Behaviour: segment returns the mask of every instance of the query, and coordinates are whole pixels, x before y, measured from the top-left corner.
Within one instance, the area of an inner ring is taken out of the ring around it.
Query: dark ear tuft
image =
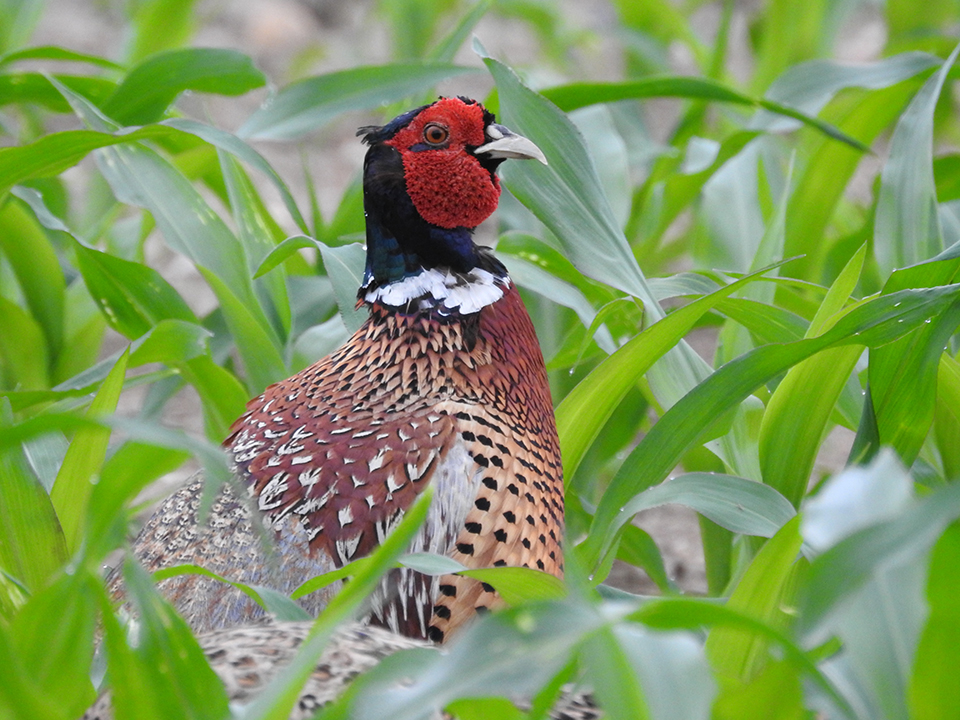
[[[383,130],[382,126],[369,125],[371,126],[363,126],[357,129],[356,134],[358,137],[362,136],[362,143],[371,144],[376,141],[371,138]]]
[[[362,142],[371,145],[389,140],[398,132],[412,121],[418,114],[430,105],[425,105],[407,112],[395,118],[383,126],[364,126],[358,129],[357,136],[363,136]]]

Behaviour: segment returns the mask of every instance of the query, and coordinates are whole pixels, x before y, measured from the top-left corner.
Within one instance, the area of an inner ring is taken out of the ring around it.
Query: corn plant
[[[101,565],[130,535],[140,490],[192,459],[202,464],[211,496],[230,477],[219,444],[249,398],[334,349],[363,319],[354,306],[364,257],[359,180],[345,177],[340,205],[325,215],[311,194],[306,206],[266,158],[265,143],[308,143],[322,129],[361,115],[375,122],[461,82],[486,83],[485,106],[544,150],[550,165],[508,164],[495,241],[534,318],[551,374],[567,487],[566,580],[561,588],[533,571],[474,570],[512,605],[474,625],[445,653],[411,652],[365,676],[320,716],[419,718],[444,707],[462,718],[541,718],[567,682],[589,689],[610,718],[940,718],[960,715],[960,607],[960,366],[956,334],[960,319],[960,167],[954,97],[956,7],[932,0],[919,15],[908,0],[804,4],[771,0],[749,17],[733,3],[610,2],[610,26],[585,30],[547,2],[430,0],[383,1],[365,21],[387,26],[395,60],[271,84],[267,100],[228,129],[187,113],[184,93],[216,95],[226,104],[272,83],[243,50],[196,47],[190,39],[201,18],[189,1],[147,0],[129,5],[130,42],[120,58],[30,42],[43,2],[0,3],[0,388],[0,716],[74,719],[95,699],[106,672],[118,717],[286,717],[299,687],[335,626],[354,613],[381,573],[401,561],[426,572],[450,572],[443,559],[401,555],[427,508],[422,501],[375,555],[343,570],[354,579],[318,620],[298,659],[251,705],[231,706],[189,629],[130,556],[122,570],[142,623],[132,642],[103,583]],[[707,597],[683,592],[667,574],[657,542],[632,522],[639,511],[674,503],[698,512],[708,583]],[[887,36],[879,58],[853,66],[830,59],[857,12],[872,14]],[[205,312],[146,259],[161,244],[195,268],[215,306]],[[514,68],[479,21],[525,27],[540,46],[537,63]],[[837,427],[854,436],[846,468],[821,479],[813,468],[826,438]],[[600,45],[617,49],[624,71],[616,82],[587,77],[574,58]],[[161,423],[163,412],[186,393],[199,397],[204,431],[201,437]],[[661,592],[641,597],[604,584],[615,560],[645,570]],[[750,77],[736,80],[728,69],[737,19],[750,21]],[[305,619],[298,605],[261,588],[245,588],[279,619]],[[651,139],[648,103],[667,98],[678,112]],[[692,17],[701,4],[716,11],[715,36],[705,41]],[[683,48],[697,72],[678,76],[667,62],[669,48]],[[708,360],[686,340],[695,329],[717,339]],[[143,401],[119,414],[118,402],[135,395]],[[302,593],[334,578],[306,579]]]

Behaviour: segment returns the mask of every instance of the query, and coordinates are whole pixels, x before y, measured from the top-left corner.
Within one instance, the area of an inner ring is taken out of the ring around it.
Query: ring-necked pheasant
[[[546,159],[533,143],[502,126],[477,102],[463,98],[444,98],[401,115],[383,127],[363,127],[358,133],[368,145],[363,180],[367,244],[366,270],[357,300],[369,309],[369,319],[339,350],[252,400],[225,442],[257,515],[276,536],[274,553],[259,546],[247,505],[225,489],[212,510],[209,528],[197,527],[200,483],[185,488],[166,501],[137,538],[135,550],[149,570],[182,563],[197,563],[231,578],[290,592],[305,580],[372,551],[429,482],[436,490],[429,516],[411,550],[442,553],[470,567],[526,566],[562,576],[563,489],[558,442],[544,363],[531,321],[505,268],[487,248],[476,246],[471,233],[496,209],[501,189],[495,170],[505,158]],[[430,577],[404,568],[392,572],[376,593],[371,611],[375,621],[401,634],[440,641],[480,610],[497,602],[493,587],[461,576]],[[243,624],[258,615],[258,607],[231,587],[197,575],[169,579],[160,586],[196,629]],[[325,599],[309,597],[305,605],[315,613]]]

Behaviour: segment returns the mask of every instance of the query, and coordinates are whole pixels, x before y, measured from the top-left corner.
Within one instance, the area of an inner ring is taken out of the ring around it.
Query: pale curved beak
[[[492,158],[515,159],[535,159],[548,166],[547,159],[539,147],[530,140],[513,132],[504,126],[497,124],[492,124],[486,128],[486,134],[491,140],[473,151],[475,155],[484,154]]]

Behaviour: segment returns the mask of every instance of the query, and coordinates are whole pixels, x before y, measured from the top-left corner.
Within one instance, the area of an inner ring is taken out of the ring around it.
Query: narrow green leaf
[[[902,563],[927,551],[936,541],[946,526],[960,516],[960,484],[954,483],[937,490],[893,518],[866,528],[841,541],[813,561],[800,605],[800,631],[812,632],[842,605],[842,600],[861,588],[881,564],[897,562]]]
[[[960,716],[960,688],[952,671],[960,662],[960,527],[955,522],[940,537],[933,549],[927,579],[927,596],[930,612],[917,649],[909,691],[910,717],[916,720],[932,720]]]
[[[208,353],[189,359],[178,366],[179,372],[196,390],[202,400],[205,423],[206,436],[212,441],[218,442],[228,435],[230,426],[245,410],[249,394],[243,385],[232,373],[215,363]]]
[[[268,587],[257,585],[249,585],[239,582],[232,581],[199,565],[186,563],[163,568],[153,573],[153,579],[157,584],[163,580],[184,575],[199,575],[210,578],[231,586],[245,594],[267,612],[279,621],[299,621],[311,619],[307,612],[292,599],[275,590]]]
[[[271,680],[265,689],[246,708],[245,718],[261,720],[286,720],[306,679],[314,670],[315,665],[327,641],[337,626],[349,617],[376,586],[383,574],[393,567],[425,520],[433,494],[433,489],[428,487],[405,513],[403,519],[379,547],[357,570],[351,581],[333,598],[327,607],[318,617],[307,639],[291,664]]]
[[[781,492],[795,507],[799,506],[808,486],[819,447],[828,430],[830,416],[844,386],[862,352],[858,346],[828,350],[791,368],[769,400],[760,429],[759,452],[762,476],[765,483]],[[866,246],[862,246],[846,266],[828,292],[808,330],[807,336],[818,334],[836,321],[858,282],[866,253]]]
[[[148,0],[135,6],[132,21],[133,36],[130,40],[127,52],[128,61],[135,62],[156,54],[185,44],[192,34],[196,20],[195,15],[195,0]]]
[[[59,698],[64,718],[76,718],[97,698],[88,674],[93,656],[97,603],[96,596],[98,579],[83,569],[73,568],[71,572],[62,574],[51,584],[34,594],[10,624],[11,637],[19,660],[28,671],[33,682],[46,696]]]
[[[35,72],[0,74],[0,106],[16,103],[31,104],[38,104],[54,112],[67,113],[71,110],[70,104],[66,102],[53,81],[71,89],[79,95],[99,103],[105,100],[115,89],[116,83],[106,79],[87,76],[78,76],[57,74],[50,76]]]
[[[816,683],[833,701],[847,719],[856,717],[848,703],[818,668],[812,659],[791,638],[781,631],[738,610],[713,602],[695,599],[673,598],[647,603],[629,617],[655,629],[695,629],[702,626],[734,628],[766,638],[782,650],[788,661]]]
[[[128,596],[137,610],[139,628],[135,646],[129,647],[112,617],[106,625],[107,633],[108,672],[112,691],[112,703],[117,716],[142,718],[199,717],[226,718],[229,714],[227,697],[222,684],[211,668],[186,623],[158,593],[146,572],[128,557],[124,564],[124,579]]]
[[[258,315],[265,330],[269,326],[254,296],[242,246],[223,221],[203,199],[194,187],[171,165],[156,153],[142,146],[125,145],[100,149],[97,154],[100,167],[117,198],[121,201],[148,210],[153,216],[166,241],[172,248],[213,273],[245,304],[249,312]]]
[[[632,99],[667,97],[723,102],[751,106],[794,119],[815,128],[829,137],[844,143],[862,152],[869,152],[869,148],[832,125],[786,105],[749,96],[712,79],[683,76],[664,76],[631,81],[603,83],[576,83],[545,89],[541,94],[566,112],[590,105]]]
[[[631,497],[662,480],[679,461],[716,422],[760,386],[816,352],[840,345],[881,345],[892,341],[923,324],[926,318],[936,315],[955,301],[960,286],[948,286],[934,289],[908,290],[877,297],[856,306],[832,328],[820,336],[782,345],[763,346],[724,365],[664,414],[621,467],[599,504],[590,534],[581,546],[587,564],[595,568],[613,545],[618,531],[632,517],[622,510]]]
[[[290,215],[301,231],[306,232],[307,226],[292,194],[284,181],[263,156],[237,136],[218,128],[186,118],[170,118],[158,124],[196,136],[217,148],[227,152],[262,173],[274,186],[280,194],[282,200]]]
[[[955,439],[960,436],[960,363],[945,353],[940,356],[940,361],[937,380],[937,396],[935,418],[936,441],[946,479],[952,481],[960,480],[960,446]]]
[[[632,524],[625,527],[617,553],[617,559],[642,569],[664,594],[670,594],[677,591],[675,587],[667,574],[662,555],[656,543],[648,533],[637,526]]]
[[[326,272],[333,285],[341,315],[349,332],[355,332],[368,317],[365,307],[357,308],[357,290],[362,282],[366,255],[362,245],[354,243],[337,247],[329,247],[315,240],[320,250]]]
[[[83,275],[86,286],[112,328],[130,339],[139,338],[163,319],[176,319],[192,323],[199,323],[193,312],[173,287],[156,271],[144,264],[132,262],[77,244],[75,248],[79,268]]]
[[[555,235],[567,257],[585,274],[639,298],[644,306],[645,322],[656,322],[665,315],[656,301],[604,194],[596,169],[580,134],[568,119],[550,102],[523,85],[511,69],[488,56],[476,40],[475,51],[480,55],[497,84],[503,119],[508,126],[535,142],[550,161],[549,167],[534,162],[506,164],[501,172],[506,186]],[[648,378],[652,391],[662,406],[669,407],[707,375],[709,366],[682,340],[651,368]],[[722,439],[716,451],[735,472],[753,462],[736,444]]]
[[[303,235],[296,235],[287,238],[270,250],[260,263],[253,276],[255,279],[264,276],[300,249],[311,247],[317,247],[317,243],[313,238]]]
[[[625,394],[655,362],[682,339],[700,318],[721,300],[769,270],[765,269],[749,275],[685,306],[643,331],[597,367],[567,395],[556,410],[557,425],[563,451],[565,478],[572,478],[584,455]]]
[[[80,62],[111,70],[123,70],[122,66],[104,57],[78,52],[57,46],[37,46],[9,53],[0,57],[0,68],[25,60],[51,60],[75,63]]]
[[[277,346],[275,336],[267,331],[259,320],[260,313],[253,312],[215,273],[200,267],[201,273],[219,298],[224,315],[244,363],[250,390],[257,395],[266,387],[287,377],[289,373]]]
[[[63,529],[65,538],[71,551],[77,550],[82,540],[83,526],[86,519],[88,502],[97,476],[103,464],[110,435],[109,428],[97,428],[76,431],[58,474],[50,496]],[[128,353],[124,352],[102,384],[88,411],[89,418],[96,419],[114,412],[122,389],[128,362]]]
[[[256,258],[270,252],[285,234],[269,213],[251,179],[237,161],[225,151],[218,150],[221,171],[227,190],[229,202],[239,238],[245,249],[248,262],[248,272],[253,273],[256,267]],[[284,275],[276,272],[269,277],[253,280],[254,289],[268,315],[273,321],[274,328],[282,339],[288,336],[291,324],[291,312]]]
[[[796,517],[781,528],[754,558],[728,600],[726,606],[782,630],[786,627],[785,608],[793,603],[791,582],[802,540],[799,530],[799,517]],[[707,655],[721,682],[748,682],[762,670],[767,660],[769,640],[732,628],[714,628],[706,643]]]
[[[808,716],[805,706],[803,689],[800,674],[794,666],[786,662],[770,661],[759,674],[745,684],[729,686],[721,692],[713,707],[713,720],[805,720]]]
[[[282,88],[277,94],[247,120],[237,133],[241,138],[250,139],[290,140],[300,137],[318,128],[340,113],[352,110],[369,110],[423,92],[443,80],[476,70],[449,64],[394,63],[390,65],[355,68],[305,79]]]
[[[132,69],[103,107],[103,111],[123,125],[139,125],[157,121],[181,92],[190,91],[231,95],[240,95],[265,84],[266,80],[248,56],[234,50],[203,48],[188,48],[155,54]]]
[[[466,566],[451,558],[434,553],[407,553],[400,558],[400,565],[428,575],[440,575],[456,573],[466,570]]]
[[[358,720],[374,720],[388,716],[396,720],[411,720],[428,716],[460,698],[502,696],[531,697],[568,666],[579,643],[610,622],[595,607],[573,597],[559,601],[526,605],[486,616],[463,632],[456,641],[446,645],[442,654],[432,650],[405,653],[383,663],[352,687],[338,704],[341,714],[332,717],[348,717]]]
[[[177,469],[191,456],[185,450],[159,447],[137,442],[127,442],[117,449],[101,468],[99,480],[91,493],[86,537],[89,544],[85,555],[97,563],[120,544],[122,537],[110,537],[109,532],[122,516],[122,510],[126,503],[132,502],[138,493],[158,478]],[[121,529],[126,533],[126,526]]]
[[[939,71],[924,84],[898,122],[891,141],[890,156],[884,168],[876,209],[874,251],[882,272],[886,276],[895,269],[930,259],[943,250],[942,231],[940,227],[932,165],[934,111],[948,73],[960,51],[959,44]]]
[[[49,351],[41,326],[33,317],[19,306],[4,297],[0,296],[0,356],[6,368],[0,367],[5,377],[0,377],[6,386],[21,387],[25,390],[39,390],[48,388],[50,384],[49,369]]]
[[[710,473],[688,473],[647,489],[627,503],[623,512],[631,516],[643,510],[671,503],[683,505],[700,513],[716,523],[733,532],[764,537],[772,537],[797,514],[787,499],[770,486],[734,476]]]
[[[433,62],[452,62],[457,51],[463,44],[476,25],[488,11],[492,4],[492,0],[477,0],[470,9],[457,23],[444,39],[438,42],[427,55],[427,59]]]
[[[66,542],[54,508],[46,491],[29,470],[16,441],[0,450],[0,565],[5,573],[15,578],[29,590],[39,590],[66,561],[68,557]],[[9,583],[0,581],[0,595],[8,595],[0,604],[0,611],[15,607],[25,600],[23,594]],[[12,434],[5,421],[2,436]]]
[[[581,656],[587,669],[587,675],[604,710],[604,716],[617,720],[648,720],[651,716],[642,688],[625,651],[617,640],[611,629],[604,628],[593,635],[585,642],[581,650]]]
[[[0,627],[0,660],[5,670],[4,683],[0,684],[0,713],[5,717],[27,717],[38,720],[70,720],[61,710],[63,706],[59,699],[46,694],[32,682],[28,670],[23,667],[9,637],[7,627]]]
[[[494,567],[489,568],[461,571],[459,574],[476,579],[494,586],[499,594],[508,605],[561,598],[566,594],[566,589],[559,578],[541,571],[524,567]]]
[[[19,201],[5,202],[0,212],[0,250],[10,263],[22,290],[28,307],[42,330],[51,356],[59,352],[63,339],[65,280],[55,252],[48,238],[36,221]]]
[[[460,720],[528,720],[529,716],[517,708],[515,704],[506,698],[470,698],[451,702],[444,710]]]

